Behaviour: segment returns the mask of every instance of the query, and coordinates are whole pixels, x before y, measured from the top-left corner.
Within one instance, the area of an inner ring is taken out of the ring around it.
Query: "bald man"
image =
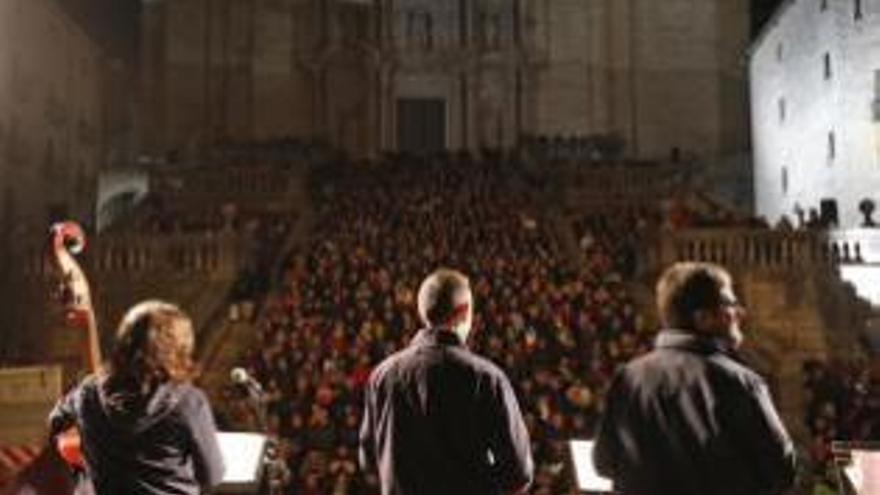
[[[468,279],[458,271],[440,268],[425,279],[418,293],[418,310],[425,327],[416,334],[409,346],[387,358],[372,372],[365,393],[365,409],[361,431],[360,461],[365,469],[378,469],[382,495],[478,495],[523,493],[531,483],[533,468],[529,439],[514,392],[505,374],[488,360],[469,351],[465,346],[472,327],[473,301]]]

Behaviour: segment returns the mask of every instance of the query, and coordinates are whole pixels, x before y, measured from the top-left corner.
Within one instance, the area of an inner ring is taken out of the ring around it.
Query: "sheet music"
[[[851,454],[852,458],[852,463],[848,466],[844,468],[844,472],[851,483],[859,495],[872,495],[880,493],[880,452],[863,450],[853,450]]]
[[[602,477],[596,472],[592,459],[592,454],[594,445],[594,441],[588,440],[571,440],[569,443],[573,462],[575,469],[576,480],[580,490],[590,492],[612,492],[612,481]]]
[[[255,483],[259,475],[262,459],[266,444],[266,439],[265,435],[255,433],[229,432],[219,432],[218,439],[220,448],[226,468],[222,483],[229,484]]]

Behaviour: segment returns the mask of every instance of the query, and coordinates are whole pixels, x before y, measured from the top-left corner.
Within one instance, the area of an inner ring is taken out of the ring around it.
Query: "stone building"
[[[0,227],[6,232],[15,227],[17,232],[29,225],[44,225],[49,219],[72,215],[87,221],[93,217],[98,173],[114,148],[112,144],[127,106],[115,104],[127,98],[121,90],[125,76],[124,64],[110,55],[53,0],[4,0],[0,5],[0,158],[0,174],[4,179],[0,186]]]
[[[470,149],[513,145],[521,135],[582,135],[617,132],[626,139],[631,157],[667,157],[673,148],[711,158],[742,151],[747,147],[746,82],[740,61],[747,45],[749,22],[747,0],[332,0],[153,0],[145,2],[142,23],[141,148],[147,155],[198,150],[222,141],[240,142],[285,137],[319,139],[349,151],[353,156],[372,156],[383,150]]]
[[[827,216],[833,216],[836,209],[840,227],[854,227],[862,221],[857,204],[864,198],[878,199],[877,191],[880,186],[880,127],[880,0],[790,0],[782,4],[752,47],[749,62],[755,178],[756,210],[772,220],[785,214],[794,219],[799,211],[821,213],[823,204]]]
[[[5,330],[0,336],[0,357],[18,344],[23,332],[17,332],[25,308],[18,307],[21,286],[20,273],[25,259],[35,253],[24,253],[27,237],[45,236],[49,222],[65,217],[74,217],[90,226],[94,216],[99,172],[107,165],[108,159],[123,148],[127,110],[125,86],[127,79],[125,64],[113,56],[54,0],[2,0],[0,5],[0,164],[0,295],[6,303],[0,310],[0,324]]]

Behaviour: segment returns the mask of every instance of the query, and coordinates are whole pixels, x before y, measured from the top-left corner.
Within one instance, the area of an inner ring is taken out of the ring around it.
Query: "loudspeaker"
[[[827,227],[835,226],[839,226],[838,208],[836,199],[826,199],[828,198],[820,200],[820,219],[822,224]]]

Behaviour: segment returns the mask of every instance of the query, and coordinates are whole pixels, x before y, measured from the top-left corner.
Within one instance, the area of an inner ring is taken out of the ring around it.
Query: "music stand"
[[[613,489],[612,482],[606,478],[600,476],[596,471],[592,457],[595,442],[591,440],[584,440],[574,439],[569,441],[569,447],[571,460],[578,488],[581,493],[592,495],[612,493]]]
[[[268,444],[266,435],[255,433],[233,432],[218,432],[218,441],[226,470],[220,485],[215,492],[219,494],[254,494],[258,492],[263,471],[265,454]]]
[[[842,495],[872,495],[880,492],[880,442],[856,442],[834,441],[831,446],[839,488]]]

